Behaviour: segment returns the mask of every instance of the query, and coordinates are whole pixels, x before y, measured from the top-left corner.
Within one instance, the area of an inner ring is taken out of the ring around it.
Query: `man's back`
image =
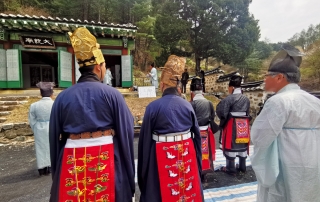
[[[161,177],[158,172],[157,163],[156,142],[152,138],[152,133],[162,135],[170,133],[181,132],[190,130],[194,134],[193,141],[195,145],[196,154],[195,154],[197,161],[196,161],[199,168],[201,168],[201,142],[199,130],[195,115],[191,106],[188,102],[172,92],[171,93],[166,95],[159,99],[154,101],[147,106],[142,126],[140,131],[138,153],[138,181],[141,192],[141,196],[140,201],[164,201],[166,200],[161,198],[160,187],[160,181]]]
[[[249,114],[250,106],[250,102],[248,98],[245,95],[241,94],[230,94],[225,98],[217,105],[216,112],[220,120],[220,127],[224,127],[229,117],[229,113],[232,112],[246,112],[248,116]]]
[[[252,163],[258,178],[262,184],[268,184],[269,179],[275,179],[275,184],[270,183],[269,194],[268,196],[259,195],[261,201],[319,201],[320,196],[319,192],[320,188],[320,149],[319,145],[320,141],[320,100],[313,96],[302,90],[295,84],[290,84],[267,101],[261,113],[257,118],[252,128],[252,140],[257,150],[252,158]],[[271,156],[266,158],[271,162],[280,162],[275,164],[266,163],[259,162],[266,152]],[[262,169],[266,165],[266,170]]]
[[[191,102],[193,108],[195,112],[198,122],[199,126],[203,126],[208,125],[210,118],[212,118],[213,119],[215,115],[214,113],[213,106],[209,106],[213,104],[212,103],[206,99],[202,99],[198,100],[195,100]]]
[[[283,127],[283,131],[278,137],[280,147],[279,148],[279,155],[282,166],[282,170],[280,171],[283,175],[284,180],[287,187],[288,195],[291,199],[287,198],[288,201],[320,201],[320,195],[316,193],[320,190],[320,149],[319,145],[320,141],[320,100],[302,90],[296,90],[292,92],[287,92],[279,94],[279,98],[283,104],[285,112],[284,116],[287,118]],[[315,193],[314,197],[311,196]]]
[[[292,91],[285,92],[270,98],[272,100],[276,100],[276,98],[280,99],[284,106],[287,111],[288,118],[285,125],[287,127],[297,128],[304,127],[314,128],[319,127],[320,121],[320,100],[314,96],[302,90],[296,90]]]
[[[88,81],[81,82],[61,92],[56,99],[52,109],[50,124],[50,137],[52,170],[54,183],[51,191],[52,195],[57,196],[55,193],[58,188],[59,169],[61,162],[61,157],[60,150],[54,150],[57,148],[64,147],[63,143],[69,138],[69,134],[77,134],[85,132],[89,132],[104,131],[108,129],[114,129],[115,133],[113,137],[114,151],[114,167],[116,175],[115,182],[115,194],[117,202],[124,201],[131,198],[135,187],[134,182],[134,178],[133,133],[133,117],[122,96],[116,89],[98,82],[93,82]],[[61,134],[61,140],[59,140],[59,134]],[[88,142],[92,140],[89,138]]]
[[[183,131],[189,130],[193,124],[193,120],[192,108],[189,103],[178,96],[174,95],[167,95],[157,100],[152,102],[148,107],[156,120],[151,119],[150,121],[155,124],[154,126],[155,132],[159,133],[159,134]]]
[[[42,99],[30,105],[30,111],[32,111],[36,117],[37,120],[46,121],[50,119],[50,115],[52,106],[53,104],[53,100],[49,97],[45,97],[47,98],[42,98]]]
[[[75,85],[67,89],[58,96],[56,100],[57,104],[61,107],[64,114],[62,118],[65,132],[74,133],[79,133],[89,131],[96,131],[97,129],[102,130],[106,129],[113,128],[114,124],[114,118],[116,112],[114,108],[116,103],[120,102],[119,105],[123,104],[123,100],[121,94],[117,90],[110,87],[102,84],[98,82],[83,82]],[[78,119],[74,119],[75,116]]]

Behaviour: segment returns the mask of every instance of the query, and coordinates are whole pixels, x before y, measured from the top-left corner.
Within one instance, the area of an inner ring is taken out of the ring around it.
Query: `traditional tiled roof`
[[[209,70],[205,72],[205,76],[213,74],[221,73],[225,73],[223,72],[225,71],[221,70],[221,66],[218,67],[211,70]]]
[[[60,19],[59,17],[53,18],[52,17],[21,15],[6,14],[0,13],[0,29],[10,30],[25,31],[45,32],[54,33],[65,33],[70,31],[74,31],[78,27],[85,27],[90,30],[90,32],[97,36],[103,36],[107,35],[112,36],[123,36],[134,37],[137,29],[137,27],[129,23],[127,24],[118,24],[97,22],[93,21],[89,22],[87,20],[81,21],[82,20],[66,19],[67,18]]]
[[[251,82],[249,82],[241,84],[241,87],[243,91],[252,91],[261,90],[263,91],[264,89],[262,85],[264,82],[262,79],[261,81]]]
[[[237,73],[239,72],[236,71],[225,75],[220,76],[217,81],[218,82],[222,82],[229,81],[231,76],[232,76]]]
[[[218,67],[211,70],[205,71],[204,74],[205,72],[205,76],[212,75],[210,74],[224,73],[224,72],[225,71],[221,70],[221,66]],[[191,76],[190,78],[189,76],[189,80],[191,80],[196,76]]]

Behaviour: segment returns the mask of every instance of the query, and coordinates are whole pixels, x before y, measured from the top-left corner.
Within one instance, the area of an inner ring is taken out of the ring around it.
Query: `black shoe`
[[[51,167],[47,167],[43,169],[45,169],[45,175],[50,175],[51,173]]]
[[[38,169],[38,171],[40,176],[45,175],[45,169],[47,168],[42,168],[44,169]]]
[[[207,181],[206,174],[201,174],[201,181],[202,183],[206,183]]]
[[[239,165],[237,169],[239,172],[245,173],[246,171],[246,157],[239,157]]]

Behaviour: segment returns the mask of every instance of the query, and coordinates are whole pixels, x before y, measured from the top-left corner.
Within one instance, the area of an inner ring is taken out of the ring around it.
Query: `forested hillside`
[[[258,41],[260,37],[259,22],[248,11],[251,0],[227,0],[221,1],[213,0],[180,0],[176,1],[168,0],[52,0],[1,0],[0,5],[0,12],[8,14],[39,15],[79,20],[125,24],[130,23],[138,26],[138,33],[135,39],[134,63],[137,70],[146,71],[149,62],[154,61],[157,67],[163,66],[168,56],[174,54],[187,57],[187,66],[193,75],[201,69],[207,70],[222,65],[228,65],[226,71],[238,70],[245,77],[245,81],[263,80],[262,74],[267,70],[270,60],[284,42],[272,43],[266,41]],[[302,84],[309,88],[314,89],[320,86],[320,24],[310,26],[307,30],[297,31],[287,42],[296,46],[306,53],[302,66]]]

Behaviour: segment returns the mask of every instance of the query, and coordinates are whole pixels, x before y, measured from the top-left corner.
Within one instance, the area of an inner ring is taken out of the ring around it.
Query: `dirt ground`
[[[146,108],[149,103],[155,100],[160,98],[160,96],[159,96],[155,98],[141,98],[130,96],[124,98],[130,110],[134,117],[138,117],[139,121],[144,114]],[[6,116],[7,120],[5,123],[27,122],[28,122],[28,115],[29,109],[31,104],[39,100],[41,98],[29,98],[28,103],[24,104],[13,110],[9,116]],[[212,96],[206,96],[206,98],[210,100],[213,104],[215,106],[217,105],[219,101],[216,97]],[[187,94],[187,100],[190,100],[190,98]]]

